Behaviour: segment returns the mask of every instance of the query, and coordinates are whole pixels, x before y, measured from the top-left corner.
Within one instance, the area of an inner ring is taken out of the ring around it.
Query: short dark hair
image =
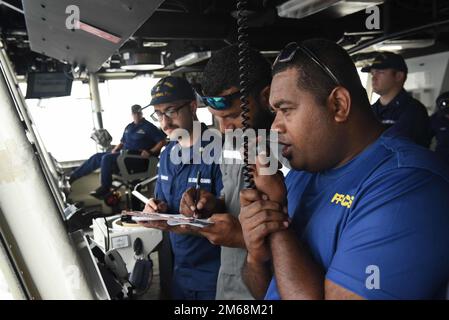
[[[142,113],[142,107],[140,105],[136,104],[135,104],[131,106],[131,109],[132,113]]]
[[[349,54],[339,45],[331,41],[323,39],[310,39],[300,43],[314,53],[319,60],[327,66],[338,79],[341,86],[345,87],[349,92],[354,104],[365,106],[369,106],[369,102],[366,91],[362,85],[356,68]],[[275,64],[272,71],[273,76],[278,73],[290,68],[297,68],[299,75],[297,82],[297,86],[312,93],[318,103],[324,105],[330,93],[336,86],[335,82],[315,63],[305,54],[299,49],[295,55],[294,59],[288,62]]]
[[[239,59],[238,55],[239,49],[237,45],[231,45],[213,53],[204,70],[202,77],[202,89],[204,94],[208,96],[215,96],[232,87],[240,88],[239,69]],[[260,52],[250,47],[247,51],[247,61],[246,66],[249,75],[248,82],[248,89],[251,94],[257,94],[265,87],[271,84],[271,65],[268,60],[264,58]]]

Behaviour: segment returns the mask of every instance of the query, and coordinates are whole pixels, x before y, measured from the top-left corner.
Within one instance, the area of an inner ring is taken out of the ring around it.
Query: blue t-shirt
[[[154,125],[145,119],[142,119],[138,124],[132,123],[128,124],[124,131],[121,141],[124,145],[123,148],[129,150],[136,150],[138,151],[151,149],[154,146],[161,141],[165,139],[165,134]]]
[[[291,170],[286,179],[289,214],[292,218],[292,227],[301,241],[306,244],[314,259],[323,269],[327,279],[367,299],[432,299],[444,297],[445,289],[449,279],[449,174],[445,165],[431,152],[403,138],[397,137],[393,130],[389,130],[355,158],[342,167],[315,174]],[[273,277],[266,295],[265,299],[281,299]]]
[[[219,163],[207,164],[203,162],[199,164],[193,164],[189,163],[183,159],[182,163],[176,164],[177,160],[173,163],[170,154],[178,153],[182,150],[177,142],[170,142],[162,152],[160,158],[155,194],[157,199],[161,199],[167,203],[169,208],[167,213],[179,214],[179,206],[183,194],[188,188],[195,187],[197,174],[199,170],[201,173],[201,189],[209,191],[219,197],[222,188],[223,188]],[[174,255],[174,275],[175,279],[182,282],[182,287],[197,291],[215,291],[219,267],[220,267],[220,247],[211,244],[206,238],[190,235],[182,235],[174,233],[170,233],[170,239]],[[207,145],[209,141],[203,141],[187,149],[190,154],[189,161],[193,163],[194,158],[194,154],[198,155]]]

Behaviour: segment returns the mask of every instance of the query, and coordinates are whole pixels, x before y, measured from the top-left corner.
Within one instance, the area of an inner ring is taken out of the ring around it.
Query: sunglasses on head
[[[292,43],[287,44],[285,48],[280,52],[273,64],[273,68],[280,63],[284,63],[292,61],[299,49],[303,53],[326,73],[333,81],[337,86],[342,84],[340,82],[333,72],[322,62],[318,58],[311,50],[304,46],[295,42],[290,42]]]
[[[216,110],[223,110],[227,109],[231,107],[233,102],[235,99],[240,97],[240,91],[224,96],[218,96],[214,97],[206,96],[201,96],[201,98],[203,102],[206,106],[210,107]]]

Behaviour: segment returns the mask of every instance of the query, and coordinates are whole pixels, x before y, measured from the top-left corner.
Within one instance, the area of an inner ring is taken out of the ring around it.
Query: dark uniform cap
[[[401,55],[390,52],[380,52],[375,58],[372,64],[361,69],[362,72],[369,72],[373,69],[393,69],[407,73],[408,69],[404,59]]]
[[[132,113],[141,113],[142,111],[142,107],[139,105],[136,104],[131,107]]]
[[[159,80],[157,84],[152,88],[151,93],[152,99],[150,105],[156,105],[166,103],[170,103],[175,101],[184,100],[196,100],[193,88],[188,81],[183,78],[177,77],[169,76]]]

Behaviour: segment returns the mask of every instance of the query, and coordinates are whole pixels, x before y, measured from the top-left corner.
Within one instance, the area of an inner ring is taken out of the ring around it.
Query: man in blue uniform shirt
[[[425,106],[405,91],[403,87],[407,77],[408,69],[406,64],[402,56],[391,52],[380,52],[376,57],[371,65],[366,67],[362,68],[362,72],[370,72],[372,76],[372,90],[381,96],[372,106],[372,109],[378,119],[386,126],[392,126],[403,135],[411,139],[416,143],[426,147],[430,145],[430,129],[429,118]]]
[[[197,175],[200,171],[200,177],[201,188],[219,197],[222,187],[221,173],[219,163],[206,164],[201,151],[212,141],[203,141],[200,134],[208,128],[203,124],[196,131],[195,124],[199,126],[196,114],[196,100],[192,87],[185,79],[176,77],[167,77],[160,80],[153,89],[151,105],[154,105],[155,111],[152,116],[159,121],[164,132],[173,139],[178,137],[179,129],[185,129],[190,135],[177,141],[171,141],[161,153],[155,195],[145,207],[145,212],[163,212],[178,214],[181,199],[183,194],[186,190],[195,186]],[[174,264],[172,284],[172,295],[173,299],[194,300],[211,300],[215,299],[217,277],[220,264],[220,247],[212,244],[205,238],[193,235],[187,234],[187,229],[180,227],[170,227],[164,222],[152,222],[143,225],[170,231],[170,240],[174,257]],[[186,157],[178,158],[179,153],[189,155]]]
[[[440,95],[436,100],[437,111],[431,116],[431,130],[432,136],[435,136],[436,140],[436,146],[435,151],[449,166],[449,92],[445,92]]]
[[[301,44],[291,43],[279,55],[273,66],[273,78],[270,94],[270,102],[277,115],[271,128],[278,131],[283,153],[295,170],[289,173],[286,182],[288,193],[287,200],[281,175],[254,177],[257,189],[241,191],[241,210],[240,219],[248,252],[246,264],[243,272],[245,281],[256,297],[271,299],[430,299],[443,297],[449,278],[449,174],[445,165],[431,152],[400,136],[391,128],[386,131],[374,117],[352,60],[344,49],[328,40],[307,40]]]
[[[161,149],[165,144],[165,135],[155,126],[144,118],[142,114],[142,109],[140,105],[133,105],[131,108],[133,121],[126,126],[122,137],[120,143],[109,152],[96,153],[71,173],[69,181],[71,183],[101,167],[101,186],[94,191],[90,193],[93,197],[102,198],[109,193],[112,182],[112,173],[119,171],[116,162],[119,155],[119,151],[123,149],[133,151],[138,153],[144,158],[148,158],[151,156],[158,156]]]

